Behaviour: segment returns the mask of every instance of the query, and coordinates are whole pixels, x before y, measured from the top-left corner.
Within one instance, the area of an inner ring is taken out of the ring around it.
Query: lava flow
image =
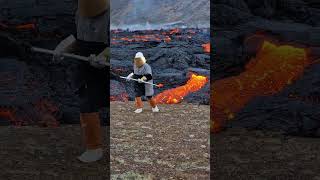
[[[171,35],[180,33],[180,29],[176,28],[171,30],[170,30],[169,34]]]
[[[7,29],[22,30],[36,30],[37,28],[36,24],[34,23],[30,23],[15,25],[11,25],[1,22],[0,23],[0,28]]]
[[[203,87],[205,86],[208,81],[208,79],[207,77],[194,74],[193,75],[192,73],[190,78],[185,85],[181,86],[171,89],[165,91],[155,96],[155,99],[158,104],[176,104],[181,102],[185,96],[193,92],[195,92],[199,90]]]
[[[202,46],[205,53],[210,53],[211,51],[211,47],[210,43],[205,43],[207,44],[203,44]]]
[[[113,30],[112,33],[113,37],[111,38],[111,42],[114,46],[115,45],[123,43],[130,43],[151,42],[163,42],[168,43],[172,41],[172,39],[185,40],[190,40],[196,33],[196,31],[192,30],[184,30],[177,28],[176,29],[166,30],[145,30],[143,35],[128,35],[128,32],[119,30]]]
[[[8,121],[8,123],[14,126],[19,126],[36,125],[42,127],[55,127],[59,126],[59,122],[56,117],[58,117],[59,110],[58,107],[53,104],[49,101],[45,99],[42,99],[32,105],[28,106],[23,107],[25,108],[0,108],[0,119]]]
[[[258,96],[268,96],[276,94],[292,83],[302,75],[306,67],[312,63],[307,57],[306,49],[296,47],[288,45],[277,45],[267,41],[264,41],[255,58],[250,61],[246,66],[245,71],[237,76],[230,77],[213,82],[211,89],[211,110],[212,124],[211,131],[214,133],[221,131],[227,120],[233,119],[236,113],[240,111],[249,101]]]
[[[128,94],[127,93],[124,93],[120,94],[116,96],[110,96],[110,101],[118,101],[127,102],[129,98]]]
[[[13,113],[10,109],[4,108],[0,108],[0,118],[3,119],[7,120],[11,122],[15,122],[14,111]]]

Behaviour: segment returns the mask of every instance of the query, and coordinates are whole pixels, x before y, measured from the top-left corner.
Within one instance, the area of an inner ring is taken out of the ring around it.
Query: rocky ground
[[[111,150],[111,171],[113,179],[127,177],[132,177],[146,179],[209,179],[209,106],[203,105],[184,104],[168,105],[162,105],[158,108],[162,111],[157,114],[153,114],[148,106],[143,114],[134,114],[134,102],[111,102]]]
[[[71,125],[69,126],[63,126],[56,128],[43,128],[27,126],[23,127],[16,127],[4,126],[0,127],[0,157],[1,161],[0,168],[1,169],[0,176],[0,180],[25,180],[46,179],[59,180],[82,179],[95,179],[100,180],[108,179],[109,175],[107,150],[108,150],[107,138],[105,138],[104,146],[105,152],[105,158],[98,162],[90,164],[83,164],[75,158],[82,152],[83,148],[81,144],[81,137],[79,125]],[[107,132],[105,128],[102,133],[107,137]]]
[[[227,180],[231,179],[236,180],[275,180],[319,180],[320,178],[319,174],[320,170],[318,165],[320,160],[320,141],[315,138],[307,138],[291,136],[286,136],[279,132],[261,131],[250,131],[238,128],[236,129],[229,129],[219,134],[215,135],[211,138],[211,177],[215,180]]]

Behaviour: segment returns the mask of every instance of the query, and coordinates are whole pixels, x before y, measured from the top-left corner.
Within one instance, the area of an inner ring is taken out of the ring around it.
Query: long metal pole
[[[141,82],[143,83],[152,85],[158,87],[162,87],[162,85],[160,84],[154,84],[149,82],[143,81],[139,81],[138,79],[123,77],[125,76],[120,76],[120,78],[125,79],[129,79],[134,81]]]
[[[61,55],[65,57],[79,60],[88,62],[90,61],[88,57],[86,57],[82,56],[69,53],[62,53]],[[52,50],[36,47],[32,47],[31,49],[32,51],[46,54],[54,55],[56,53]],[[101,65],[109,66],[109,63],[106,62]]]

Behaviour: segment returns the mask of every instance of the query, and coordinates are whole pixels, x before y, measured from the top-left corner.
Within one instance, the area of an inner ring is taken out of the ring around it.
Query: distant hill
[[[114,28],[146,29],[153,29],[166,28],[176,26],[183,27],[181,26],[192,27],[210,27],[210,0],[111,0],[111,27]]]

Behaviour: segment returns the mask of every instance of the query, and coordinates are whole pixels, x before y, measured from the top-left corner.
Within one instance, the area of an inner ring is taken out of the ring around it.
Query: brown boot
[[[142,112],[143,104],[141,97],[136,97],[135,100],[136,110],[133,112],[137,113],[141,113]]]
[[[102,149],[102,133],[100,123],[99,113],[97,112],[93,112],[95,113],[81,113],[80,116],[81,127],[82,127],[84,135],[84,141],[87,149],[82,155],[78,157],[79,160],[83,162],[93,162],[98,160],[102,158],[103,154]]]

